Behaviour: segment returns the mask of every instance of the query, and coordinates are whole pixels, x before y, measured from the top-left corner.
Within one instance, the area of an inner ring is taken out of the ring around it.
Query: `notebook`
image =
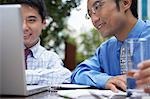
[[[0,70],[1,82],[1,91],[0,95],[13,95],[26,96],[41,92],[42,91],[48,90],[48,86],[46,85],[41,86],[37,85],[27,86],[26,84],[25,69],[24,52],[23,35],[21,13],[20,11],[21,5],[0,5],[0,26],[1,24],[0,35],[1,39],[0,40],[0,57],[1,59],[0,64],[1,72]]]
[[[2,16],[0,14],[0,94],[1,92],[1,55],[2,57],[1,52],[1,36],[2,28],[1,30],[2,24]]]

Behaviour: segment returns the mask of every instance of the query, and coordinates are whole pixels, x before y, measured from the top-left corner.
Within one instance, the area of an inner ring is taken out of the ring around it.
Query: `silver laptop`
[[[15,95],[26,96],[41,92],[42,91],[48,90],[48,86],[47,85],[41,86],[37,85],[27,86],[26,84],[25,71],[24,52],[23,35],[21,14],[20,10],[21,6],[19,5],[0,5],[0,28],[0,69],[0,77],[1,91],[0,95]]]
[[[2,40],[1,36],[2,28],[1,30],[2,24],[2,16],[0,14],[0,94],[1,92],[1,55],[2,57],[1,52],[1,45],[2,43],[1,38]]]

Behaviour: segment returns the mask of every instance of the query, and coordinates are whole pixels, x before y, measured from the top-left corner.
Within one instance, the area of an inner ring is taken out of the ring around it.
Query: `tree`
[[[65,0],[45,0],[49,14],[50,18],[51,21],[49,25],[46,29],[45,31],[44,29],[42,36],[41,34],[42,41],[42,45],[43,45],[49,49],[50,48],[54,48],[57,52],[57,48],[59,48],[60,44],[63,43],[64,43],[65,39],[67,39],[69,35],[65,34],[62,30],[67,29],[66,18],[68,18],[70,15],[71,10],[76,7],[80,4],[80,0],[66,0],[66,2],[62,2]],[[51,44],[50,46],[49,42],[53,42],[52,46]]]
[[[99,32],[95,29],[93,29],[89,32],[85,33],[83,33],[80,35],[81,39],[81,40],[77,45],[78,50],[76,58],[77,64],[88,58],[93,55],[97,47],[108,38],[102,38],[102,37]]]

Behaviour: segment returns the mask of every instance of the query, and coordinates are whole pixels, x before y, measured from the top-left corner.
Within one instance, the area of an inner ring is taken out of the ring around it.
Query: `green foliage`
[[[76,58],[77,64],[88,58],[93,55],[97,47],[108,38],[105,38],[105,39],[101,37],[100,33],[95,29],[90,30],[92,31],[86,33],[82,33],[80,36],[81,38],[81,42],[79,42],[77,46],[78,50]]]
[[[44,29],[42,36],[41,34],[42,44],[43,45],[49,49],[50,48],[54,48],[57,52],[57,47],[58,49],[62,42],[63,44],[65,40],[66,39],[68,38],[68,35],[64,35],[62,31],[61,33],[62,30],[67,29],[67,24],[66,26],[65,19],[69,16],[70,16],[71,9],[77,7],[79,3],[80,0],[66,0],[66,2],[62,2],[65,0],[61,1],[63,0],[45,0],[51,21],[49,25],[45,31]],[[52,41],[55,43],[53,45],[49,45],[49,42]]]
[[[0,0],[0,5],[1,3],[5,3],[10,0]]]

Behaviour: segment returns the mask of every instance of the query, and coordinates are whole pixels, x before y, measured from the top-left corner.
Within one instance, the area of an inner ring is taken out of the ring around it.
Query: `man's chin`
[[[104,38],[111,37],[112,35],[108,33],[104,32],[101,32],[101,36]]]
[[[30,43],[32,42],[28,41],[24,41],[24,43],[25,47],[29,47],[31,44]]]

